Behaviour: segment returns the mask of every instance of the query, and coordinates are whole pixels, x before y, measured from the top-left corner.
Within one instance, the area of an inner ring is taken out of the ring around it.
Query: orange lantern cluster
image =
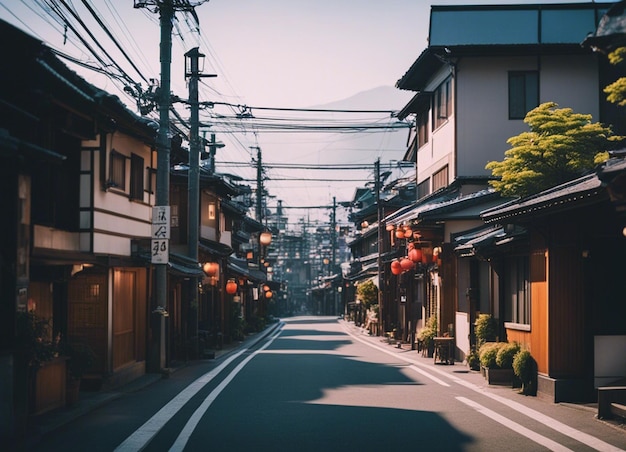
[[[238,288],[237,282],[233,279],[231,277],[226,284],[225,289],[228,294],[232,294],[231,295],[236,293]]]
[[[413,231],[410,225],[404,225],[402,226],[398,225],[395,230],[395,237],[398,239],[408,239],[413,237]]]

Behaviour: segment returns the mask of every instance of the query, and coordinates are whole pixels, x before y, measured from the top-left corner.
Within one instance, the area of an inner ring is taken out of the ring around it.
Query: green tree
[[[357,286],[356,292],[358,297],[361,301],[367,310],[371,305],[378,303],[378,289],[376,285],[371,280],[367,280]]]
[[[591,115],[575,113],[569,108],[559,108],[555,102],[548,102],[540,105],[527,114],[524,121],[531,129],[507,140],[511,148],[505,152],[503,161],[491,161],[486,166],[497,179],[491,182],[492,186],[505,196],[527,196],[576,178],[608,158],[608,151],[616,148],[624,137],[613,134],[611,128],[591,121]]]
[[[604,89],[604,93],[607,94],[607,100],[622,107],[626,106],[626,77],[621,77],[614,82],[608,85]],[[608,56],[609,62],[613,65],[621,65],[626,60],[626,47],[618,47],[618,48],[609,53]]]

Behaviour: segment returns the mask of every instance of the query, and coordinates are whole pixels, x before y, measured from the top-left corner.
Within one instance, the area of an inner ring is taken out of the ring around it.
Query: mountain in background
[[[309,108],[339,109],[360,110],[393,110],[398,111],[404,107],[415,94],[414,92],[400,90],[394,87],[388,86],[381,86],[357,93],[347,98],[320,105],[314,106]]]

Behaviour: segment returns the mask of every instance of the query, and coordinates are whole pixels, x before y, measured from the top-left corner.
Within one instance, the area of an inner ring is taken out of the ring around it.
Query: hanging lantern
[[[402,268],[400,262],[401,261],[395,260],[391,262],[391,270],[392,274],[397,275],[401,274],[402,272]]]
[[[408,256],[409,258],[412,262],[417,263],[422,261],[422,253],[421,249],[417,248],[413,248],[409,251]]]
[[[405,238],[404,237],[404,230],[401,228],[397,228],[395,232],[395,237],[399,239]]]
[[[267,246],[271,243],[272,239],[272,235],[270,232],[266,231],[264,232],[262,232],[259,237],[260,244],[263,246]]]
[[[229,279],[227,283],[225,288],[227,293],[233,295],[231,294],[235,294],[237,291],[238,286],[235,280],[233,279]]]
[[[269,299],[272,298],[273,294],[271,290],[269,290],[265,292],[265,298]]]
[[[413,232],[410,226],[407,226],[404,230],[404,238],[412,238],[413,236]]]
[[[219,270],[219,264],[214,262],[205,262],[203,266],[203,270],[207,276],[215,276],[218,274]]]
[[[401,259],[400,264],[403,271],[408,271],[414,268],[414,262],[410,259],[407,257],[405,257]]]

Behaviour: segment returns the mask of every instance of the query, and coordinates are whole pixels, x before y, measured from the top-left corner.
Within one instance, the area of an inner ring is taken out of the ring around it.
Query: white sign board
[[[154,206],[152,212],[152,224],[151,228],[152,232],[151,251],[151,262],[154,264],[167,264],[169,261],[169,249],[170,227],[170,206]]]
[[[151,263],[156,264],[167,264],[169,261],[169,240],[167,239],[160,240],[152,239],[151,244]]]
[[[152,239],[170,239],[170,206],[155,206],[152,210]]]

